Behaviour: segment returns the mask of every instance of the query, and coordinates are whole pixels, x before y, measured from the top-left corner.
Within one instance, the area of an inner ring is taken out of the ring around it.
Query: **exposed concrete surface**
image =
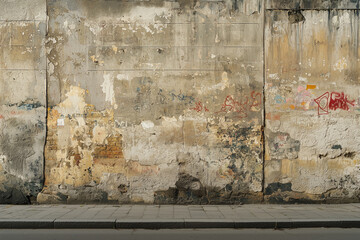
[[[303,21],[295,21],[287,11],[273,11],[266,12],[266,82],[265,86],[266,100],[265,104],[266,112],[266,119],[265,192],[267,201],[274,202],[309,202],[313,201],[324,202],[336,202],[359,201],[360,192],[359,131],[359,72],[360,66],[359,43],[359,10],[301,11]]]
[[[168,203],[221,203],[258,202],[262,200],[262,118],[263,52],[262,42],[263,12],[262,1],[253,1],[247,5],[230,1],[97,1],[70,0],[66,1],[48,1],[49,31],[47,39],[49,92],[48,135],[46,147],[46,187],[38,198],[38,202],[123,202]]]
[[[42,189],[43,179],[43,153],[45,141],[46,125],[46,68],[45,45],[46,19],[46,0],[24,1],[17,1],[5,0],[0,3],[0,203],[24,204],[36,200],[36,195]]]

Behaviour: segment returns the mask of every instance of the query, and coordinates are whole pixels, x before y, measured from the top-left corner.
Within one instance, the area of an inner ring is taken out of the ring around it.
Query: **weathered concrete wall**
[[[49,28],[46,47],[48,56],[48,131],[46,147],[45,188],[38,198],[38,202],[130,202],[161,203],[217,203],[258,202],[262,200],[263,160],[262,134],[263,112],[263,10],[262,1],[121,1],[49,0],[48,4]]]
[[[265,200],[272,202],[336,202],[359,201],[360,195],[360,127],[359,71],[360,67],[359,42],[359,11],[351,8],[359,8],[359,1],[312,1],[308,3],[300,0],[298,7],[304,9],[321,9],[319,10],[293,11],[271,9],[266,11],[265,37],[266,41],[266,74],[265,97],[266,120],[265,189]],[[294,2],[287,4],[283,1],[269,1],[267,7],[287,9],[295,7]],[[326,10],[330,8],[337,8],[343,10]]]
[[[115,202],[180,203],[299,202],[358,202],[360,198],[360,124],[359,71],[360,67],[359,46],[359,0],[222,0],[170,0],[166,1],[130,0],[4,0],[0,5],[0,203],[27,203],[36,196],[39,203]],[[47,136],[44,150],[46,127]]]
[[[46,17],[46,0],[34,0],[30,1],[22,0],[2,0],[0,6],[0,203],[30,203],[42,188],[43,180],[43,151],[45,142],[46,126],[46,68],[45,45]]]

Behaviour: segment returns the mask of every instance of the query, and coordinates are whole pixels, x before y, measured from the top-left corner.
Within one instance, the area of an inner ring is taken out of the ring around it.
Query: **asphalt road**
[[[288,229],[280,230],[258,229],[203,229],[191,230],[187,229],[179,230],[139,230],[85,229],[72,229],[38,230],[18,229],[14,230],[8,229],[0,229],[0,240],[15,240],[19,239],[34,240],[91,240],[95,239],[106,240],[120,239],[133,240],[148,239],[163,240],[185,240],[189,239],[204,240],[239,240],[243,239],[250,240],[287,240],[304,239],[309,240],[313,239],[318,240],[360,240],[360,229],[353,229],[319,228],[317,229]]]

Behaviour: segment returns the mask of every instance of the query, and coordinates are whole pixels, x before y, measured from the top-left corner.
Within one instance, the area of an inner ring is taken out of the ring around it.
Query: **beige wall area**
[[[360,110],[359,85],[359,1],[261,0],[42,0],[33,1],[6,0],[0,11],[0,69],[0,203],[109,203],[210,204],[325,202],[358,202],[360,198],[359,118]]]

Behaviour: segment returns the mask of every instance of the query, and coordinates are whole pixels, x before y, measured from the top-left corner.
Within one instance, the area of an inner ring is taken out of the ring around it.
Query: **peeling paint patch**
[[[151,121],[142,121],[141,124],[141,126],[145,129],[153,128],[154,127],[154,123]]]
[[[300,150],[300,141],[292,139],[288,133],[283,133],[280,132],[276,133],[270,133],[269,136],[269,146],[271,153],[271,159],[294,159],[298,158],[298,153]]]
[[[103,93],[105,93],[105,101],[107,101],[111,103],[113,105],[115,102],[114,84],[114,79],[112,74],[104,74],[104,81],[102,85],[101,85]]]

